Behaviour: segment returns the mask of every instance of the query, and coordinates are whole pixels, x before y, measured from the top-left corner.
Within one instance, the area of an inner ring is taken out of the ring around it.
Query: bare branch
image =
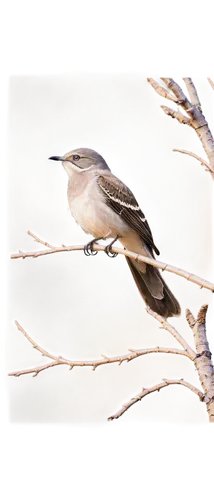
[[[186,309],[186,318],[189,325],[191,329],[193,328],[196,322],[196,320],[193,315],[189,309]]]
[[[208,77],[208,80],[213,90],[214,90],[214,83],[211,79],[211,78]]]
[[[112,251],[119,254],[124,255],[133,259],[140,262],[144,262],[149,264],[164,271],[170,272],[180,276],[200,286],[200,288],[205,288],[214,292],[214,284],[195,275],[179,268],[170,265],[142,255],[140,255],[122,248],[112,247]],[[17,254],[12,254],[11,259],[23,258],[31,257],[36,258],[45,255],[68,251],[79,251],[84,250],[84,245],[80,245],[70,246],[63,245],[60,247],[55,247],[43,241],[28,231],[28,234],[32,235],[38,242],[50,247],[50,249],[41,251],[33,252],[26,252],[21,251]],[[96,244],[92,246],[95,251],[105,251],[105,246]]]
[[[197,316],[197,320],[196,321],[191,312],[187,308],[186,314],[189,325],[192,329],[197,353],[194,363],[197,370],[202,387],[207,398],[206,403],[210,422],[214,422],[214,367],[212,363],[212,356],[210,350],[209,345],[206,334],[206,316],[208,305],[204,304],[200,309]]]
[[[180,84],[181,83],[176,82],[176,80],[168,76],[160,75],[160,79],[169,89],[172,93],[176,99],[176,102],[180,105],[182,109],[186,110],[192,107],[192,104],[187,93],[185,91]]]
[[[189,78],[183,78],[186,84],[192,100],[192,102],[188,100],[186,96],[180,86],[171,78],[161,78],[168,88],[173,93],[177,100],[177,104],[179,104],[186,112],[189,116],[190,121],[189,122],[184,119],[182,113],[177,116],[175,111],[171,109],[166,107],[162,107],[166,114],[170,115],[172,117],[177,119],[180,123],[184,123],[189,125],[194,128],[200,140],[209,160],[209,171],[214,180],[214,140],[211,132],[208,125],[207,121],[202,113],[200,103],[196,89],[191,79]],[[213,82],[208,77],[208,80],[212,87],[214,88]],[[164,97],[168,98],[167,92]]]
[[[208,162],[207,162],[203,159],[197,155],[189,151],[181,149],[173,149],[174,152],[179,152],[185,154],[186,154],[195,158],[199,161],[200,161],[202,166],[205,166],[208,171],[213,172],[214,172],[210,166]]]
[[[98,366],[108,364],[115,363],[119,363],[120,366],[123,361],[128,362],[136,358],[147,354],[158,353],[166,353],[177,354],[185,356],[192,359],[190,353],[185,350],[163,347],[154,347],[143,349],[138,350],[131,348],[129,350],[130,352],[124,355],[113,357],[109,357],[102,355],[103,359],[91,361],[73,361],[66,359],[61,356],[54,356],[46,351],[35,342],[27,333],[16,320],[15,322],[16,326],[33,346],[36,349],[43,355],[54,360],[53,362],[37,367],[33,368],[9,373],[8,375],[18,377],[27,374],[34,373],[33,376],[37,376],[40,372],[46,369],[59,365],[68,365],[71,369],[77,366],[81,367],[86,366],[92,367],[94,371]]]
[[[184,379],[176,380],[163,379],[163,382],[149,388],[143,388],[142,391],[133,398],[128,402],[122,405],[122,408],[116,413],[108,418],[108,420],[112,420],[117,419],[123,415],[130,407],[139,401],[146,396],[156,391],[161,391],[159,390],[170,385],[182,385],[188,388],[193,392],[199,397],[200,401],[204,401],[204,394],[197,388],[188,382],[187,383]]]
[[[23,334],[27,339],[33,346],[36,349],[44,356],[48,357],[54,360],[57,360],[58,358],[50,354],[39,346],[27,333],[18,322],[19,321],[15,321],[15,323],[19,331],[21,331]]]
[[[178,120],[179,123],[187,124],[187,125],[191,126],[191,120],[180,112],[179,110],[176,111],[171,108],[167,107],[168,106],[161,105],[160,107],[162,108],[165,113],[166,114],[170,116],[174,119],[174,118]]]
[[[152,310],[151,308],[147,307],[147,312],[156,319],[160,324],[161,322],[162,328],[163,328],[171,333],[176,340],[182,345],[185,351],[189,354],[190,358],[193,362],[197,355],[196,353],[183,338],[177,330],[164,318]]]
[[[34,233],[28,229],[27,234],[28,234],[36,241],[42,245],[47,246],[49,248],[53,248],[56,246],[54,245],[50,245],[50,243],[48,243],[48,241],[43,240],[40,238]]]
[[[194,84],[193,83],[191,78],[183,78],[184,81],[186,85],[192,104],[196,106],[199,111],[202,112],[201,104],[199,99],[197,91]]]
[[[34,369],[29,369],[17,371],[9,373],[8,372],[8,376],[11,376],[18,377],[22,375],[31,374],[33,374],[33,377],[35,377],[42,371],[49,368],[62,364],[64,364],[56,361],[55,362],[51,362],[41,366],[33,368]]]
[[[147,78],[147,80],[158,94],[163,97],[173,101],[173,102],[177,103],[178,101],[176,97],[172,94],[168,92],[165,88],[160,86],[155,80],[151,78]]]
[[[204,117],[200,111],[189,101],[181,88],[172,78],[161,78],[167,86],[175,95],[178,101],[178,102],[181,106],[189,115],[192,122],[192,126],[195,128],[193,123],[196,119],[198,122],[197,124],[198,126],[200,121],[200,126],[202,126],[202,124],[207,124],[207,123]]]
[[[203,324],[205,325],[206,320],[206,316],[208,309],[208,304],[203,304],[205,305],[202,305],[198,313],[197,317],[197,321],[199,325]]]

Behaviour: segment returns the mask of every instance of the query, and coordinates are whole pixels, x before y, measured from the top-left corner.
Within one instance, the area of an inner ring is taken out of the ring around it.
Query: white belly
[[[68,201],[71,212],[76,221],[86,233],[90,234],[95,238],[115,238],[116,236],[125,234],[127,230],[127,226],[116,213],[105,204],[103,193],[100,191],[95,179],[93,179],[78,196],[74,195],[68,191]]]

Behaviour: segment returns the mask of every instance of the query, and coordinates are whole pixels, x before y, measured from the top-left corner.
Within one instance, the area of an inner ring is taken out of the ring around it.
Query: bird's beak
[[[48,158],[51,160],[60,161],[62,161],[65,159],[63,157],[57,156],[53,156]]]

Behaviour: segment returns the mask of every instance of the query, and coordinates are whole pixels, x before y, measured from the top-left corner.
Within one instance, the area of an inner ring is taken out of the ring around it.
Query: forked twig
[[[91,361],[75,361],[69,360],[61,356],[55,356],[49,353],[37,344],[27,333],[19,323],[15,321],[16,326],[33,346],[36,349],[43,355],[53,360],[53,362],[33,368],[12,372],[7,375],[12,376],[18,377],[22,375],[29,374],[33,373],[35,378],[41,371],[49,368],[54,367],[58,365],[68,365],[70,370],[74,367],[81,367],[86,366],[90,367],[94,370],[99,366],[114,363],[118,363],[120,366],[122,362],[126,361],[128,362],[136,358],[147,354],[158,353],[166,353],[177,354],[185,356],[192,360],[191,353],[186,350],[164,347],[153,347],[139,350],[131,348],[127,354],[119,356],[113,357],[109,357],[102,355],[103,359]]]

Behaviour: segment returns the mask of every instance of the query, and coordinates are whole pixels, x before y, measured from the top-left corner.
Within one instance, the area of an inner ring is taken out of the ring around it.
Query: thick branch
[[[192,78],[184,78],[187,88],[189,92],[191,101],[189,101],[181,88],[172,78],[161,78],[171,92],[173,93],[177,100],[177,104],[181,106],[189,116],[189,122],[182,118],[184,116],[179,112],[181,114],[176,116],[177,112],[166,107],[162,107],[166,113],[174,118],[177,118],[180,123],[184,123],[189,125],[194,128],[200,140],[209,160],[209,170],[214,180],[214,140],[212,134],[210,130],[207,122],[202,112],[200,103],[196,89],[191,79]],[[169,98],[167,93],[164,94],[164,88],[160,93],[160,90],[157,92],[169,100]],[[155,90],[158,85],[157,83],[156,86],[152,85]],[[212,81],[208,79],[212,87]],[[150,79],[147,80],[151,83]]]
[[[183,78],[184,81],[186,85],[189,95],[191,101],[193,105],[195,105],[200,112],[202,112],[201,104],[199,99],[197,91],[194,84],[193,83],[191,79],[192,78]]]
[[[192,329],[197,353],[197,355],[194,361],[195,366],[198,372],[199,378],[204,391],[207,397],[207,401],[206,401],[210,422],[214,422],[214,368],[212,363],[212,359],[206,334],[206,316],[208,305],[204,304],[200,309],[196,320],[191,312],[187,308],[186,313],[186,317],[190,327]]]
[[[171,78],[161,77],[161,79],[165,84],[175,95],[179,102],[180,103],[184,103],[184,101],[186,106],[188,109],[191,105],[191,103],[189,102],[180,86]]]
[[[66,359],[61,356],[54,356],[46,351],[35,342],[27,333],[16,320],[15,322],[16,326],[33,346],[36,349],[43,355],[54,360],[53,362],[37,367],[33,368],[9,373],[8,375],[18,377],[27,374],[34,373],[33,376],[37,376],[40,372],[46,369],[59,365],[68,365],[70,369],[76,366],[82,367],[85,366],[90,366],[94,371],[98,366],[102,365],[114,363],[119,363],[119,365],[124,361],[128,362],[134,359],[143,355],[154,353],[167,353],[183,355],[192,359],[190,354],[185,350],[163,347],[152,347],[150,348],[137,350],[132,348],[128,350],[131,351],[124,355],[109,358],[108,356],[102,355],[103,359],[91,361],[73,361]]]
[[[112,247],[113,252],[127,256],[137,261],[141,262],[145,262],[157,268],[173,273],[182,277],[200,286],[200,288],[205,288],[210,290],[214,293],[214,284],[195,275],[179,268],[170,265],[142,255],[140,255],[122,248]],[[11,259],[23,258],[31,257],[36,258],[38,257],[55,253],[70,251],[77,251],[84,250],[84,245],[80,245],[70,246],[63,245],[60,247],[55,247],[51,245],[46,242],[44,242],[28,230],[28,235],[33,236],[36,241],[44,245],[49,247],[49,249],[41,251],[33,252],[24,252],[20,250],[18,254],[12,254]],[[95,251],[105,251],[105,246],[96,244],[92,246]]]
[[[133,405],[139,401],[146,396],[156,391],[161,391],[159,390],[170,385],[182,385],[188,388],[193,392],[199,397],[200,401],[204,401],[204,394],[197,388],[188,382],[182,379],[178,380],[173,380],[163,379],[163,382],[149,388],[143,388],[142,391],[133,398],[128,402],[122,405],[122,408],[116,413],[108,418],[108,420],[112,420],[117,419],[121,416]]]

